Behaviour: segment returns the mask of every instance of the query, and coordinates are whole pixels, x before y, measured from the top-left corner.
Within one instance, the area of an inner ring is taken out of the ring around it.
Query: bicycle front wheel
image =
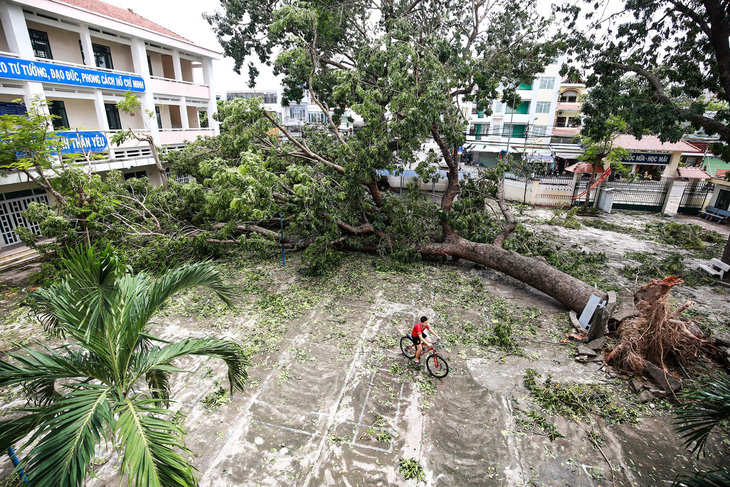
[[[411,359],[415,358],[416,354],[416,347],[413,342],[409,337],[405,336],[400,339],[400,347],[402,352],[407,358]]]
[[[427,358],[426,363],[427,368],[430,374],[438,378],[445,378],[449,371],[449,367],[445,359],[435,354],[432,354]]]

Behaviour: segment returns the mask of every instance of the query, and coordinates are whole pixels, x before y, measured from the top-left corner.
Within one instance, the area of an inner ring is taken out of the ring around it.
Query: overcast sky
[[[220,8],[219,1],[215,0],[202,1],[198,0],[103,0],[118,7],[131,9],[136,13],[188,39],[198,45],[219,52],[223,52],[210,26],[202,16],[203,13],[211,13]],[[240,76],[233,71],[233,60],[226,58],[214,62],[216,89],[218,93],[223,94],[228,91],[248,89],[247,82],[248,78],[245,65]],[[278,86],[278,82],[270,71],[260,66],[261,74],[258,79],[257,89],[270,89]]]

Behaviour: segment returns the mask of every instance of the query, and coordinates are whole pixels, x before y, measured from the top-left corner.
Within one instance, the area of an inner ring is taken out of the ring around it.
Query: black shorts
[[[422,341],[420,337],[416,336],[411,336],[411,340],[412,340],[415,346],[418,346],[421,342]],[[424,339],[428,336],[425,333],[424,332],[422,335]]]

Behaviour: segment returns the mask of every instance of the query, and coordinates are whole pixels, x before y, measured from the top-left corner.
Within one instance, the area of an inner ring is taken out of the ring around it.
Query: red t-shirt
[[[423,327],[421,322],[417,322],[419,323],[416,323],[412,331],[412,335],[413,337],[417,337],[424,332],[424,328],[430,330],[430,326],[427,324]]]

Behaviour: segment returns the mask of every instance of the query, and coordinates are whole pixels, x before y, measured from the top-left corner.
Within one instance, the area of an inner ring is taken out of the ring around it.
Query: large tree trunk
[[[486,266],[504,273],[552,297],[571,310],[581,313],[591,294],[596,295],[603,300],[608,297],[605,293],[537,259],[523,256],[517,253],[490,244],[476,243],[457,236],[453,236],[442,243],[429,243],[418,247],[419,252],[424,255],[438,255],[458,257]]]

